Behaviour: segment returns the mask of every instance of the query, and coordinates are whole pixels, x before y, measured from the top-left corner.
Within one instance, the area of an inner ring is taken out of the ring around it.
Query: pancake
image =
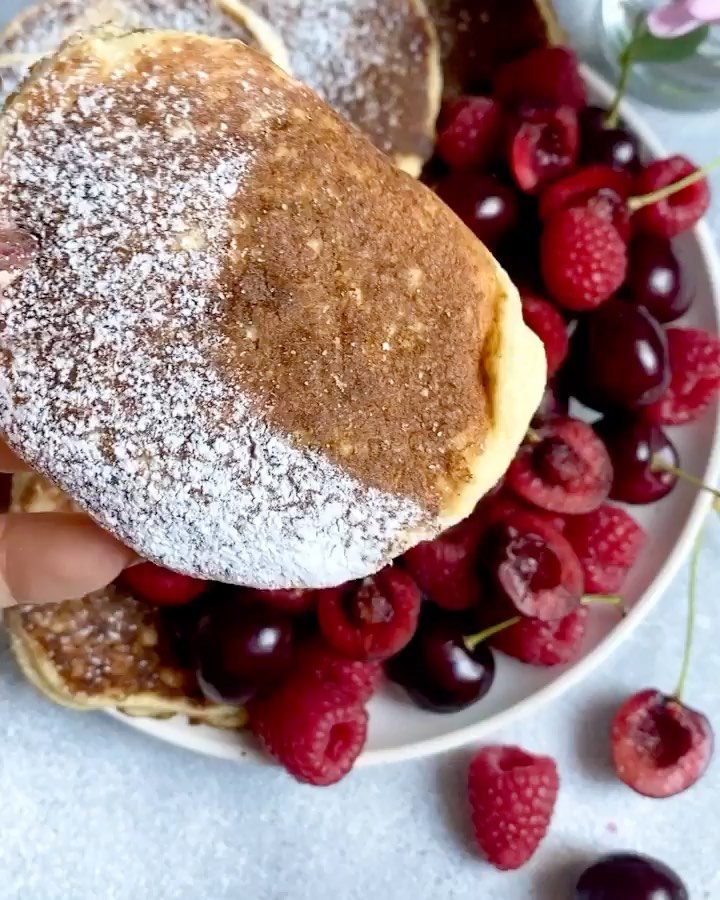
[[[112,30],[75,41],[36,69],[0,120],[0,206],[37,240],[38,256],[4,291],[0,334],[1,426],[12,449],[141,556],[182,573],[255,588],[328,587],[375,572],[413,545],[464,519],[507,469],[543,393],[546,372],[543,345],[523,323],[519,295],[490,253],[432,192],[399,170],[310,91],[241,43],[170,32],[119,33]]]
[[[484,90],[499,66],[536,48],[563,42],[563,35],[550,0],[425,0],[435,24],[440,41],[444,82],[444,96],[451,97],[467,91]]]
[[[234,7],[232,16],[225,12],[212,0],[44,0],[18,15],[0,34],[0,108],[6,96],[17,88],[33,64],[40,58],[57,51],[62,43],[73,34],[111,22],[124,28],[160,28],[203,33],[224,38],[241,40],[249,46],[267,54],[279,65],[288,70],[289,62],[286,49],[277,33],[268,22],[239,0]]]
[[[420,174],[423,164],[432,154],[442,89],[439,48],[436,32],[423,0],[249,0],[245,2],[276,27],[288,49],[292,74],[314,89],[331,107],[356,126],[401,168],[416,177]],[[232,12],[238,0],[217,0],[226,9]]]
[[[180,714],[196,721],[227,728],[241,727],[245,720],[244,710],[210,703],[202,695],[183,648],[178,610],[162,610],[140,602],[114,586],[83,598],[50,605],[16,607],[2,613],[10,635],[12,650],[24,674],[33,685],[55,703],[78,710],[117,708],[129,715],[159,718]],[[58,490],[34,475],[17,475],[13,480],[12,510],[18,512],[75,511],[73,503]]]

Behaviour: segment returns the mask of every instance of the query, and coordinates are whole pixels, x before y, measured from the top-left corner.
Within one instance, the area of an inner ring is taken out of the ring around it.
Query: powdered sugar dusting
[[[318,454],[295,446],[271,428],[221,363],[232,355],[220,325],[228,302],[218,277],[234,242],[227,209],[251,187],[254,155],[251,135],[233,136],[223,121],[213,122],[217,138],[194,130],[193,105],[203,99],[150,71],[133,81],[116,78],[112,86],[72,84],[78,96],[71,103],[68,88],[48,73],[39,81],[31,122],[11,108],[0,134],[0,205],[39,240],[39,257],[5,292],[0,305],[2,425],[12,446],[142,555],[185,573],[258,587],[327,586],[380,569],[408,529],[427,526],[427,518],[415,503],[363,486]],[[284,93],[238,78],[237,99],[260,120],[268,123],[286,114]]]
[[[26,13],[20,30],[11,30],[4,41],[0,39],[0,59],[4,53],[18,57],[14,63],[6,66],[0,65],[0,105],[8,94],[15,90],[27,73],[33,60],[56,50],[64,40],[74,33],[111,22],[127,28],[156,28],[208,34],[223,38],[239,39],[255,47],[254,36],[239,22],[223,11],[210,0],[89,0],[46,0],[35,9]]]
[[[316,91],[329,105],[360,128],[386,153],[412,150],[399,144],[417,141],[432,113],[428,96],[432,49],[425,18],[413,0],[246,0],[277,28],[288,48],[292,74]],[[428,149],[417,147],[419,153]]]

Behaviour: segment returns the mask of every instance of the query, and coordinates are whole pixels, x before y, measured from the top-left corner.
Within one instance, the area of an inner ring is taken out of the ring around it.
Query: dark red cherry
[[[670,472],[653,466],[653,460],[657,459],[662,463],[677,468],[680,462],[675,447],[660,426],[637,417],[621,416],[608,416],[596,423],[594,428],[605,444],[612,462],[613,476],[610,498],[619,502],[631,504],[647,504],[655,502],[666,496],[676,484],[678,478]]]
[[[584,404],[601,412],[620,410],[633,410],[654,402],[665,392],[670,380],[667,338],[659,323],[643,308],[618,299],[610,299],[596,310],[579,321],[572,337],[567,382],[570,393]]]
[[[683,288],[681,269],[670,243],[667,239],[650,235],[639,235],[630,243],[628,274],[625,286],[625,292],[630,300],[643,306],[661,323],[669,323],[679,318],[687,312],[692,302],[692,293]]]
[[[386,671],[389,677],[404,688],[412,700],[420,707],[438,713],[451,713],[462,709],[476,702],[489,691],[494,679],[495,665],[492,653],[485,641],[470,650],[464,641],[463,618],[431,613],[424,616],[416,634],[406,648],[386,663]]]
[[[567,416],[568,410],[568,398],[561,384],[556,379],[547,383],[544,393],[539,406],[535,413],[531,424],[535,428],[539,427],[544,423],[551,419],[561,416]]]
[[[457,172],[452,172],[439,183],[436,190],[438,195],[475,234],[487,246],[492,247],[511,231],[518,221],[518,204],[515,193],[512,189],[490,176]]]
[[[197,658],[197,678],[203,694],[211,701],[241,706],[254,697],[270,690],[286,676],[292,663],[293,630],[290,619],[267,606],[247,605],[231,594],[211,603],[198,622],[195,643]]]
[[[584,871],[580,877],[575,888],[574,900],[689,900],[688,891],[679,876],[666,865],[657,859],[633,853],[614,853],[600,859]]]
[[[636,137],[626,128],[621,125],[614,127],[607,127],[607,111],[598,107],[589,107],[580,113],[580,124],[582,140],[582,158],[584,163],[599,163],[634,175],[639,169],[641,164],[639,143]]]

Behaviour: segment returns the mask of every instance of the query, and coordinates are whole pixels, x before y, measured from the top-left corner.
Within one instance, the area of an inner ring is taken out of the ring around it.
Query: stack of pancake
[[[198,0],[47,0],[19,17],[0,37],[0,75],[9,97],[34,65],[33,78],[43,79],[43,65],[35,63],[77,32],[111,22],[125,29],[164,28],[236,38],[254,47],[311,87],[405,171],[417,176],[432,152],[435,122],[442,96],[485,81],[498,63],[557,36],[556,25],[543,4],[479,2],[468,0],[402,0]],[[6,614],[13,650],[26,676],[53,701],[78,709],[117,708],[131,715],[162,717],[178,714],[221,727],[241,727],[243,711],[208,703],[199,691],[183,636],[183,617],[151,608],[113,586],[95,594],[56,605],[15,609]],[[66,495],[38,475],[14,478],[12,509],[25,512],[74,508]],[[513,397],[519,402],[516,423],[494,422],[505,443],[498,456],[508,461],[512,442],[517,445],[535,396],[542,391],[542,364],[529,365],[527,375],[537,382],[522,400],[523,384],[518,381]],[[312,423],[313,434],[306,433],[293,418],[298,411],[274,401],[274,412],[285,414],[294,435],[312,438],[322,432],[324,449],[339,459],[345,452],[320,418]],[[478,250],[478,267],[487,270],[488,302],[501,303],[510,289],[485,253]],[[408,293],[422,298],[423,268],[409,265],[406,272]],[[480,330],[497,329],[491,342],[496,351],[503,343],[503,313],[480,324]],[[381,480],[380,461],[367,452],[365,460],[369,485]],[[477,475],[458,454],[462,471],[455,472],[460,483],[474,483]],[[344,161],[353,176],[367,164],[374,177],[375,163],[359,157],[354,173],[352,157]],[[510,403],[493,412],[491,402],[485,418],[511,416]],[[315,256],[323,253],[323,240],[312,238],[306,245]],[[417,347],[424,346],[427,323],[417,321]],[[489,488],[499,472],[497,458],[486,473]],[[495,389],[495,372],[488,362],[490,391]],[[537,356],[535,345],[529,346],[524,362]],[[507,332],[519,332],[522,323],[513,321]],[[263,360],[263,372],[269,379],[271,361]],[[179,54],[169,61],[169,67],[183,64]],[[462,267],[464,246],[453,262]],[[436,212],[428,212],[428,234]],[[307,405],[298,404],[301,417],[307,414]],[[488,428],[480,437],[490,445]],[[512,16],[512,29],[503,25]],[[519,317],[519,303],[512,312]]]

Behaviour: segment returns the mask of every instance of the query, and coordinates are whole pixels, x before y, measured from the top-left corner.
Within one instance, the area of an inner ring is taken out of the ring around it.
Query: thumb
[[[0,514],[0,607],[31,603],[48,603],[77,598],[104,587],[116,578],[137,557],[134,553],[83,515],[71,513]]]

